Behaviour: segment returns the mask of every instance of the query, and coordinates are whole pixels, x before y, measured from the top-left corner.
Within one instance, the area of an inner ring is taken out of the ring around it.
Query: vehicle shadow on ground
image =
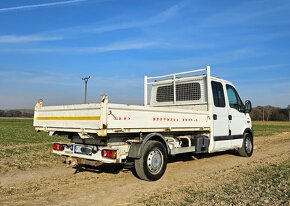
[[[90,172],[99,174],[103,173],[114,174],[119,174],[122,170],[122,172],[127,170],[124,169],[124,165],[120,164],[105,164],[97,166],[84,165],[80,165],[74,166],[75,170],[74,174],[85,172]]]
[[[134,164],[124,166],[124,164],[104,164],[97,166],[84,165],[80,164],[72,168],[76,169],[75,170],[74,174],[85,172],[90,172],[99,174],[103,173],[112,174],[119,174],[120,172],[125,173],[131,173],[131,171],[135,177],[136,173],[134,168]],[[224,152],[219,152],[208,154],[210,153],[199,154],[189,153],[176,155],[168,158],[168,163],[185,162],[186,162],[192,161],[200,159],[204,159],[217,156],[226,155],[235,155],[236,157],[237,153],[234,151],[222,151]]]
[[[211,153],[202,153],[198,154],[192,153],[179,154],[168,158],[168,163],[182,162],[186,162],[200,159],[204,159],[217,156],[226,155],[232,155],[237,156],[237,153],[238,152],[229,150],[230,151],[226,151]]]

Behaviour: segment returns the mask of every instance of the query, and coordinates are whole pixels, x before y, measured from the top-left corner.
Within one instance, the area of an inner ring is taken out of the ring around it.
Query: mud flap
[[[141,158],[141,153],[142,143],[140,143],[132,142],[129,150],[128,157],[128,158],[137,159]]]

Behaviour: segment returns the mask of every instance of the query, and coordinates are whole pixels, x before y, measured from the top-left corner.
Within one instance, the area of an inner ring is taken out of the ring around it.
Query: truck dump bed
[[[104,97],[102,103],[98,104],[83,104],[75,105],[53,106],[35,107],[34,126],[39,131],[56,132],[75,132],[85,134],[92,133],[101,136],[107,136],[108,134],[121,133],[163,132],[186,131],[195,131],[199,130],[204,131],[208,131],[210,127],[209,113],[206,111],[193,111],[188,109],[184,109],[171,107],[158,107],[116,104],[108,103],[107,97]]]

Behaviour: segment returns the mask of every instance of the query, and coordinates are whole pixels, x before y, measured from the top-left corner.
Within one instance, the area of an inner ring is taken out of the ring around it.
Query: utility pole
[[[86,105],[87,101],[87,85],[88,81],[90,78],[90,76],[87,77],[82,78],[82,79],[85,83],[85,93],[84,102]]]
[[[289,123],[290,121],[290,105],[288,105],[288,109],[289,117]]]

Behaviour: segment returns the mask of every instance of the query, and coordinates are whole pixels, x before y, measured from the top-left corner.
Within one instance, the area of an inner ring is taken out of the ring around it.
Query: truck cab
[[[251,105],[250,101],[246,101],[244,104],[239,95],[233,84],[227,81],[213,77],[211,78],[212,98],[213,103],[212,107],[213,127],[213,136],[214,144],[212,150],[213,152],[218,151],[237,148],[241,148],[243,143],[244,134],[248,132],[253,136],[252,126],[251,119],[249,113],[251,110]]]
[[[244,134],[248,133],[253,136],[252,124],[251,119],[249,114],[252,108],[251,102],[248,100],[243,103],[237,90],[232,83],[223,79],[211,76],[209,66],[206,69],[207,74],[196,75],[192,76],[185,72],[169,75],[154,77],[145,77],[145,85],[152,85],[149,106],[154,107],[170,107],[188,109],[196,111],[208,111],[210,114],[208,118],[211,123],[212,130],[210,136],[208,152],[213,153],[211,152],[223,151],[233,149],[241,148],[243,144]],[[145,100],[144,104],[147,104],[146,96],[147,92],[145,88]],[[148,79],[155,81],[148,84]],[[248,143],[251,148],[252,144]]]

